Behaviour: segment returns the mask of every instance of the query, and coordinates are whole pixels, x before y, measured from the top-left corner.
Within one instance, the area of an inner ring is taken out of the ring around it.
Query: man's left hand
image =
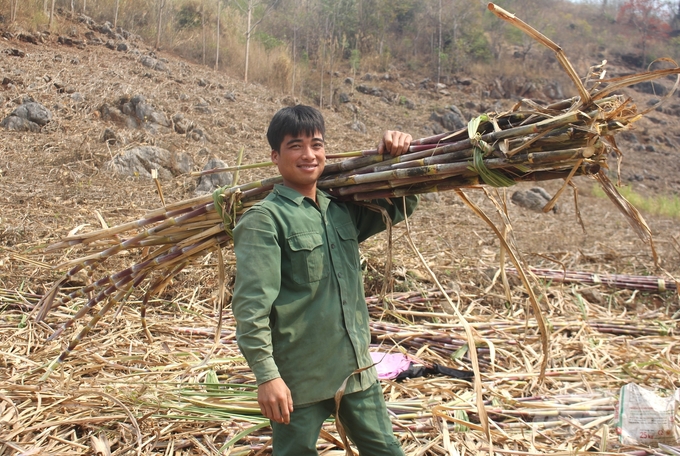
[[[388,153],[393,156],[398,156],[408,152],[410,144],[412,140],[412,135],[398,131],[392,131],[388,130],[384,134],[378,146],[378,153],[381,154]]]

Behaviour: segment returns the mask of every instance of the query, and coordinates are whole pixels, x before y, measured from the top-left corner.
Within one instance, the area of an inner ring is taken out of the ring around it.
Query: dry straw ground
[[[14,40],[1,42],[2,49],[23,49],[25,58],[0,54],[2,71],[15,84],[3,87],[3,118],[27,95],[54,111],[55,119],[39,134],[1,131],[0,159],[0,454],[266,454],[270,432],[257,412],[251,375],[234,342],[234,322],[226,308],[218,346],[214,342],[217,319],[217,265],[214,255],[187,269],[146,310],[151,342],[141,328],[138,295],[105,316],[64,364],[44,382],[38,380],[80,326],[47,344],[46,339],[84,303],[81,299],[52,311],[43,323],[33,321],[35,304],[61,272],[50,268],[64,259],[61,252],[47,255],[41,249],[80,225],[87,231],[136,219],[161,205],[152,181],[111,175],[103,166],[114,154],[138,144],[153,144],[192,155],[200,167],[211,153],[232,164],[239,149],[245,147],[244,163],[260,162],[268,156],[263,134],[270,116],[285,102],[281,96],[167,56],[169,72],[157,72],[142,66],[136,56],[89,45],[84,49],[57,45],[55,35],[35,46]],[[629,381],[668,391],[680,387],[680,345],[677,338],[678,296],[673,290],[645,292],[581,283],[535,280],[535,289],[551,331],[548,375],[543,383],[537,382],[542,344],[521,283],[510,274],[510,301],[497,275],[500,245],[494,233],[452,194],[441,194],[438,201],[424,201],[408,225],[393,229],[393,292],[386,300],[370,297],[374,343],[383,351],[402,350],[425,361],[471,370],[462,323],[443,311],[442,300],[422,263],[408,245],[408,236],[484,342],[477,346],[493,450],[505,454],[644,451],[618,444],[613,426],[618,389]],[[650,251],[609,201],[592,196],[590,178],[576,179],[585,232],[576,220],[574,201],[568,193],[560,199],[558,213],[538,214],[507,204],[518,248],[532,267],[603,273],[680,276],[679,221],[646,213],[663,269],[655,269]],[[437,376],[383,383],[395,429],[409,455],[461,454],[488,451],[490,443],[483,434],[470,383]],[[382,129],[397,126],[418,135],[432,108],[478,99],[479,93],[453,93],[449,96],[416,90],[406,94],[419,102],[414,112],[357,93],[354,99],[369,133],[363,135],[348,129],[355,115],[344,108],[326,112],[329,146],[333,152],[371,148]],[[97,116],[99,106],[125,95],[141,94],[169,116],[180,111],[208,132],[210,141],[197,141],[172,132],[153,134],[106,123]],[[365,242],[367,295],[374,296],[380,291],[388,249],[384,235]],[[193,197],[195,179],[181,176],[162,182],[165,201],[174,202]],[[330,455],[341,445],[329,421],[319,446]],[[672,156],[651,171],[672,188]],[[491,215],[495,210],[480,190],[468,190],[469,197]],[[113,127],[122,141],[110,147],[99,140],[105,127]],[[652,163],[651,158],[632,154],[624,157],[623,172],[634,163]],[[78,90],[86,101],[77,104],[55,82]],[[259,179],[272,170],[244,172],[242,182]],[[202,97],[212,107],[210,115],[193,109]],[[234,256],[225,248],[228,278],[233,275]],[[663,117],[667,130],[678,129],[677,119]],[[545,186],[553,194],[561,184],[549,181]],[[76,277],[68,286],[81,287],[85,277]],[[641,129],[660,128],[642,119]],[[224,96],[234,92],[235,102]]]

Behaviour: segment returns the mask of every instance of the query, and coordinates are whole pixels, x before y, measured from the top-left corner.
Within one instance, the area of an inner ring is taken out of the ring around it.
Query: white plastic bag
[[[651,446],[656,446],[660,443],[668,445],[676,445],[680,439],[678,428],[677,414],[680,406],[680,389],[675,391],[675,395],[668,397],[661,397],[654,392],[634,384],[628,384],[621,387],[619,402],[617,430],[621,444],[639,444]]]

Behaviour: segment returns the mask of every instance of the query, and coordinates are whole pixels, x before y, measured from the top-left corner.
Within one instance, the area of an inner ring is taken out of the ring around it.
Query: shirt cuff
[[[278,369],[273,358],[274,357],[268,357],[251,366],[250,365],[251,369],[255,375],[257,385],[261,384],[280,377]]]

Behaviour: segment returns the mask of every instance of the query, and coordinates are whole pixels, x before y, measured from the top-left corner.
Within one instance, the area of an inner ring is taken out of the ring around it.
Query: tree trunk
[[[217,5],[217,11],[216,34],[216,56],[214,70],[217,71],[219,67],[220,44],[220,26],[221,4],[221,0],[218,0]]]
[[[48,7],[48,0],[43,0],[43,11],[46,16],[50,15],[49,14]]]
[[[82,13],[85,14],[86,14],[86,12],[87,0],[83,0],[83,4]]]
[[[156,39],[155,50],[159,50],[160,44],[161,33],[162,23],[162,15],[166,0],[159,0],[158,20],[157,23],[157,35]]]
[[[202,63],[205,67],[206,63],[206,34],[205,11],[205,0],[202,0],[201,5],[201,14],[202,36]]]
[[[54,16],[55,2],[55,0],[52,0],[51,3],[51,7],[49,16],[48,29],[51,29],[52,24]]]
[[[120,0],[116,0],[115,6],[114,19],[114,30],[116,29],[117,25],[118,16],[119,12],[119,4]]]
[[[291,93],[294,97],[295,92],[296,72],[296,55],[297,37],[297,33],[298,29],[295,25],[293,29],[294,35],[293,34],[292,57],[292,65],[293,67],[292,72],[292,76]]]
[[[18,0],[10,0],[10,22],[12,23],[16,21],[17,12],[18,4]]]
[[[323,110],[323,100],[324,78],[324,66],[325,62],[326,44],[326,38],[324,35],[323,40],[323,46],[320,61],[320,79],[319,102],[319,108]]]
[[[441,65],[442,43],[442,0],[439,0],[438,23],[438,38],[437,61],[437,87],[440,83],[441,71]],[[438,87],[437,92],[439,91]]]
[[[245,60],[244,82],[248,83],[249,52],[250,43],[251,35],[251,30],[252,10],[253,4],[252,0],[248,0],[247,21],[246,41]]]
[[[75,16],[75,0],[71,0],[71,18],[73,19]]]

